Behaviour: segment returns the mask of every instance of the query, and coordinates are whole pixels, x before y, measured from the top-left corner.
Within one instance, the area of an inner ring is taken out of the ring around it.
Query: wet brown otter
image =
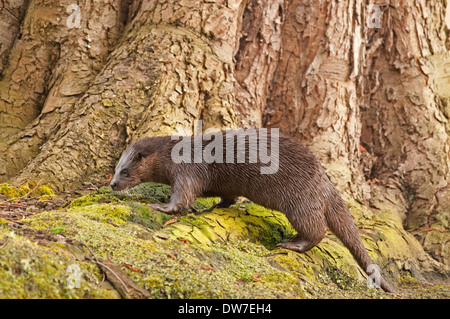
[[[154,209],[168,213],[177,212],[189,207],[197,197],[217,196],[222,198],[219,206],[226,207],[234,203],[236,197],[243,196],[258,204],[284,213],[298,234],[285,243],[279,243],[280,247],[303,253],[320,243],[325,236],[327,227],[337,236],[350,251],[364,271],[369,275],[374,275],[369,269],[373,264],[364,246],[352,217],[339,193],[329,180],[319,162],[309,150],[291,138],[268,132],[261,135],[261,131],[240,130],[221,132],[207,136],[185,137],[180,141],[169,136],[145,138],[128,147],[117,164],[115,175],[111,182],[112,190],[123,190],[137,185],[143,182],[157,182],[171,185],[171,194],[170,203],[163,205],[155,204],[149,205]],[[380,275],[378,277],[381,288],[388,292],[395,292]],[[264,153],[263,144],[267,145],[270,152]],[[236,147],[228,148],[233,142]]]

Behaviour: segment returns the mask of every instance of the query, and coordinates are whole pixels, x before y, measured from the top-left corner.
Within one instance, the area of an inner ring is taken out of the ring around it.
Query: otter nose
[[[116,188],[117,184],[115,181],[111,181],[110,186],[113,190]]]

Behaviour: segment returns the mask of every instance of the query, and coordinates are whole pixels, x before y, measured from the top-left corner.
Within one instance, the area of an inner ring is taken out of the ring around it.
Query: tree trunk
[[[286,133],[296,136],[312,149],[326,169],[333,183],[342,191],[348,191],[358,198],[362,182],[359,166],[359,141],[361,126],[355,79],[359,72],[357,63],[354,62],[354,50],[360,46],[361,39],[355,29],[360,30],[362,7],[361,1],[338,2],[332,1],[308,1],[288,1],[284,10],[285,19],[282,29],[282,49],[264,114],[264,125],[271,127],[278,127]]]
[[[450,82],[449,26],[445,24],[447,1],[377,1],[372,6],[361,0],[253,0],[191,1],[112,0],[106,3],[99,1],[52,1],[24,1],[4,2],[0,12],[0,149],[0,180],[19,183],[32,179],[42,180],[60,189],[71,188],[89,180],[105,180],[126,145],[145,136],[172,133],[185,128],[193,132],[196,120],[203,119],[203,128],[254,127],[279,127],[282,132],[297,137],[317,155],[332,181],[346,198],[364,203],[380,216],[388,216],[412,231],[435,259],[448,264],[450,192],[449,184]]]
[[[80,109],[79,102],[82,96],[92,83],[95,76],[103,67],[106,59],[122,32],[126,22],[127,8],[119,1],[112,2],[105,6],[104,1],[85,2],[76,10],[71,10],[72,1],[40,1],[36,0],[29,3],[19,34],[9,55],[9,62],[3,73],[3,77],[0,83],[0,146],[6,150],[0,160],[0,175],[4,179],[13,177],[28,164],[33,165],[33,159],[40,156],[39,149],[46,142],[51,143],[61,130],[65,128]],[[84,18],[78,22],[70,17],[78,13]],[[56,147],[51,146],[55,154],[59,152]],[[65,177],[72,180],[76,176],[70,175]],[[51,163],[49,168],[59,170]],[[4,8],[1,12],[9,12],[8,8]]]
[[[368,39],[362,58],[361,96],[360,103],[361,107],[362,133],[361,142],[376,162],[369,171],[368,178],[377,178],[380,182],[378,186],[372,188],[371,205],[381,208],[388,206],[395,210],[407,229],[414,232],[434,258],[448,263],[450,238],[448,234],[437,235],[426,230],[431,228],[448,229],[450,216],[449,161],[450,143],[449,108],[450,86],[449,75],[450,57],[448,49],[448,27],[445,22],[446,4],[441,1],[397,1],[392,4],[379,7],[382,15],[380,29],[365,29],[364,38]]]

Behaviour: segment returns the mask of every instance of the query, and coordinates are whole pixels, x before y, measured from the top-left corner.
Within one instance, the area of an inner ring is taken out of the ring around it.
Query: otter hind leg
[[[294,235],[288,242],[285,242],[277,244],[277,247],[279,247],[291,250],[300,253],[304,253],[316,246],[320,241],[314,240],[309,240],[298,235]]]
[[[276,246],[295,251],[301,253],[305,253],[320,243],[326,234],[326,224],[324,220],[320,215],[304,214],[301,219],[301,224],[298,219],[291,222],[298,234],[290,238],[288,242],[280,243]]]

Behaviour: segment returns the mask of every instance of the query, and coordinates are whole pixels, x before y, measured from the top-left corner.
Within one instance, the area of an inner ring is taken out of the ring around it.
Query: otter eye
[[[122,169],[120,173],[120,175],[125,177],[129,177],[129,173],[128,169]]]

